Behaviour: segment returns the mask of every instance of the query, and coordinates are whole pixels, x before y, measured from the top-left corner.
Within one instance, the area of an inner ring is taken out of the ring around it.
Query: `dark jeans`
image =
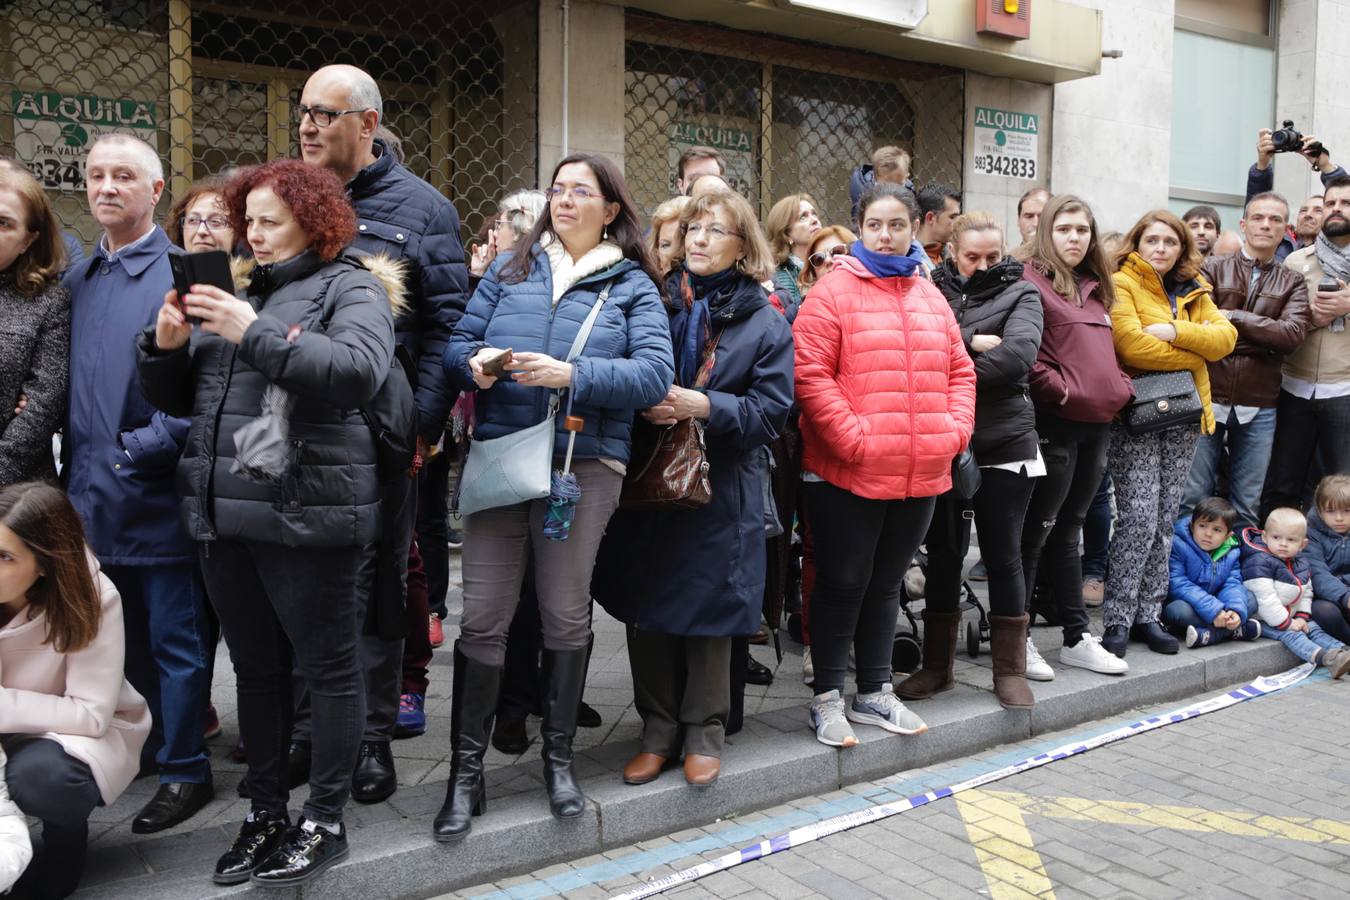
[[[1229,468],[1227,497],[1237,509],[1238,522],[1234,530],[1239,534],[1247,526],[1262,527],[1257,521],[1257,510],[1271,457],[1276,425],[1276,411],[1273,407],[1260,410],[1250,422],[1243,424],[1238,421],[1236,409],[1231,410],[1226,421],[1216,422],[1215,434],[1201,436],[1189,474],[1179,516],[1189,515],[1197,504],[1210,496],[1220,496],[1217,482],[1221,454],[1227,449]]]
[[[1347,613],[1341,606],[1329,600],[1320,600],[1314,599],[1311,612],[1313,620],[1319,624],[1324,631],[1343,643],[1350,645],[1350,624],[1347,620]]]
[[[126,649],[125,674],[131,683],[147,700],[153,721],[152,730],[142,750],[142,768],[158,767],[161,782],[208,782],[212,778],[204,736],[204,719],[209,702],[211,625],[205,609],[206,598],[197,565],[168,566],[106,566],[103,570],[117,587],[122,599]]]
[[[12,890],[12,897],[56,900],[74,892],[83,874],[88,836],[88,818],[94,808],[102,803],[99,789],[87,764],[66,753],[58,741],[24,735],[8,735],[3,742],[8,759],[5,776],[10,796],[24,814],[41,820],[43,824],[43,846]]]
[[[416,526],[417,538],[426,575],[428,606],[441,617],[445,617],[445,601],[449,586],[449,559],[448,534],[449,528],[448,489],[453,452],[448,449],[424,464],[420,474]]]
[[[1183,599],[1169,599],[1164,605],[1161,617],[1162,624],[1172,633],[1180,638],[1184,638],[1187,628],[1191,626],[1198,628],[1214,628],[1213,621],[1203,621],[1192,605]],[[1243,619],[1245,620],[1256,616],[1258,605],[1254,595],[1249,591],[1247,595],[1247,604]]]
[[[1109,472],[1104,472],[1099,487],[1085,516],[1082,532],[1082,579],[1101,581],[1105,580],[1113,517],[1111,505],[1112,484]]]
[[[1099,489],[1105,469],[1110,436],[1110,424],[1082,423],[1063,419],[1037,410],[1037,430],[1047,474],[1036,481],[1025,517],[1022,539],[1023,570],[1029,597],[1039,578],[1042,588],[1038,604],[1054,612],[1061,620],[1065,643],[1074,646],[1089,627],[1082,594],[1083,571],[1078,547],[1085,517]]]
[[[815,538],[817,574],[812,603],[812,654],[815,694],[844,689],[849,648],[855,646],[858,691],[872,693],[891,681],[891,655],[903,576],[921,543],[932,518],[936,497],[872,501],[825,482],[808,482],[804,486]]]
[[[282,815],[287,806],[286,774],[293,705],[292,665],[309,686],[313,734],[310,794],[303,811],[307,818],[322,822],[341,822],[365,720],[365,694],[357,650],[359,598],[368,591],[370,548],[339,547],[329,548],[292,547],[256,542],[224,541],[202,546],[202,570],[221,621],[236,675],[241,736],[244,740],[248,771],[246,778],[254,809]]]
[[[955,612],[959,605],[962,567],[970,542],[971,519],[966,514],[971,510],[979,534],[981,556],[988,572],[990,611],[997,616],[1019,617],[1026,611],[1026,586],[1022,569],[1021,548],[1023,521],[1035,480],[1022,474],[983,467],[981,486],[972,500],[966,501],[950,491],[938,497],[925,542],[928,554],[925,588],[926,604],[936,612]]]
[[[1260,519],[1262,523],[1271,510],[1278,507],[1307,508],[1305,492],[1308,472],[1312,469],[1319,450],[1323,470],[1328,473],[1350,473],[1350,396],[1325,399],[1305,400],[1282,390],[1278,398],[1275,436],[1261,499]]]

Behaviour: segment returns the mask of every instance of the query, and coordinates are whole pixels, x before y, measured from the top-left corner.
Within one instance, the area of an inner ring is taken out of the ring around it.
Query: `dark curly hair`
[[[242,170],[228,185],[225,192],[225,200],[235,234],[246,238],[245,210],[247,197],[255,188],[268,186],[288,208],[309,239],[309,247],[325,262],[332,261],[357,235],[357,219],[342,183],[330,170],[295,160],[277,160]]]
[[[218,176],[210,176],[193,183],[184,193],[176,198],[165,222],[164,228],[171,242],[179,247],[186,247],[184,229],[184,219],[189,208],[202,196],[213,194],[219,195],[222,204],[229,179]],[[241,239],[241,232],[235,231],[236,243]]]

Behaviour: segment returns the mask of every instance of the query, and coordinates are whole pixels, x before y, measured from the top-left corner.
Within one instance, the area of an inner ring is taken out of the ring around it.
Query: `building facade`
[[[1235,225],[1258,128],[1288,118],[1332,148],[1350,147],[1343,72],[1350,20],[1344,0],[856,0],[629,0],[462,0],[445,4],[329,0],[217,3],[207,0],[0,0],[0,144],[46,183],[66,226],[89,242],[97,230],[84,212],[82,163],[89,143],[110,129],[138,134],[158,144],[169,172],[167,200],[196,178],[279,156],[297,156],[293,111],[307,73],[327,62],[351,62],[372,71],[386,96],[386,123],[400,139],[408,165],[452,198],[461,210],[467,239],[487,221],[502,193],[539,183],[566,151],[595,150],[621,161],[637,200],[648,209],[671,192],[678,153],[696,143],[723,150],[732,183],[765,213],[775,198],[802,190],[814,194],[830,222],[848,217],[848,175],[876,146],[895,143],[911,151],[916,182],[940,181],[964,191],[967,207],[989,209],[1011,224],[1018,196],[1035,185],[1091,200],[1105,228],[1124,229],[1146,208],[1212,203]],[[1276,161],[1276,185],[1297,204],[1317,182],[1305,163],[1287,154]],[[980,5],[1015,12],[1030,28],[1025,40],[979,32]]]

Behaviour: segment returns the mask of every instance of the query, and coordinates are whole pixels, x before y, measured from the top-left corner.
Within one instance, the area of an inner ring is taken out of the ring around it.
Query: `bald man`
[[[377,133],[384,121],[380,88],[368,73],[351,65],[333,65],[320,68],[307,80],[295,113],[301,152],[304,162],[332,170],[345,184],[359,220],[355,248],[404,261],[408,308],[395,319],[397,339],[417,365],[415,393],[420,422],[418,448],[425,463],[417,480],[394,481],[383,502],[385,525],[376,563],[375,581],[362,649],[367,685],[367,720],[353,786],[353,799],[376,803],[394,793],[396,782],[390,740],[422,733],[425,728],[423,706],[430,660],[429,596],[440,606],[448,589],[448,459],[444,453],[431,459],[430,448],[437,446],[457,395],[446,382],[442,362],[445,345],[467,302],[467,277],[456,209],[446,197],[399,163],[387,140]],[[308,719],[303,702],[297,716],[292,780],[304,774],[308,748]]]

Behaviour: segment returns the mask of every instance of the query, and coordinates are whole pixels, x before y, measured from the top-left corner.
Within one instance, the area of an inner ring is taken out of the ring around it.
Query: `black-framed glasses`
[[[819,251],[810,255],[809,260],[810,264],[814,267],[821,267],[827,260],[837,256],[848,254],[848,248],[841,244],[830,248],[828,252],[824,251]]]
[[[310,116],[315,125],[320,128],[327,128],[338,118],[346,115],[364,113],[368,108],[357,108],[341,110],[335,110],[322,107],[311,107],[297,104],[294,108],[294,121],[298,124],[302,123],[306,115]]]

